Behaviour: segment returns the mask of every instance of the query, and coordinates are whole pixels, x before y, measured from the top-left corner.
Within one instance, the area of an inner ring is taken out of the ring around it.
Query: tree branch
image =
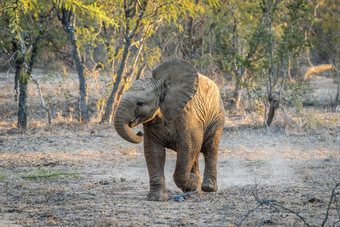
[[[39,83],[38,82],[35,78],[31,77],[32,81],[36,84],[38,91],[41,103],[41,105],[46,112],[47,112],[49,126],[50,125],[52,124],[52,118],[50,109],[45,105],[44,98],[43,98]]]
[[[259,204],[253,209],[249,211],[248,211],[244,218],[242,219],[238,225],[240,226],[244,220],[245,220],[248,218],[249,214],[253,212],[262,206],[269,206],[275,209],[281,208],[295,215],[301,220],[302,220],[307,227],[311,226],[307,223],[306,219],[303,217],[298,213],[291,209],[284,206],[280,203],[276,202],[276,200],[266,199],[260,199],[258,196],[257,192],[257,188],[258,184],[256,184],[254,188],[253,188],[251,192],[255,199]]]
[[[333,200],[334,199],[336,204],[336,208],[338,212],[339,221],[338,222],[340,221],[340,212],[338,206],[337,208],[337,203],[336,196],[337,192],[336,190],[339,186],[340,188],[340,182],[335,182],[335,186],[333,187],[331,195],[327,208],[325,218],[321,226],[324,227],[328,219],[329,213],[330,208]]]

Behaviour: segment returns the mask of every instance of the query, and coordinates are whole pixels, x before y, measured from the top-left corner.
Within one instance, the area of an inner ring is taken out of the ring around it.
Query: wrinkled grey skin
[[[164,175],[165,153],[165,147],[177,151],[177,161],[173,178],[177,186],[184,192],[198,190],[212,192],[217,190],[216,167],[218,146],[224,123],[224,111],[218,88],[214,82],[205,76],[198,74],[190,64],[180,60],[173,60],[163,63],[152,71],[153,77],[136,80],[131,87],[122,97],[114,118],[114,125],[119,135],[126,140],[133,143],[139,143],[144,139],[144,153],[149,174],[150,188],[147,198],[148,200],[163,201],[168,199]],[[204,155],[205,163],[204,177],[202,184],[198,163],[198,158],[201,151]],[[134,134],[130,128],[143,123],[144,136],[140,133]]]

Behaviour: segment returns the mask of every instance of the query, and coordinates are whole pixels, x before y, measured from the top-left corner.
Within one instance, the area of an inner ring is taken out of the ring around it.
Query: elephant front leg
[[[150,140],[145,137],[144,142],[144,154],[149,174],[150,190],[146,198],[151,201],[166,201],[168,198],[166,191],[166,187],[164,175],[165,153],[165,149],[163,146],[156,144]]]
[[[196,191],[196,190],[200,191],[201,184],[201,180],[198,167],[198,158],[199,152],[198,148],[191,146],[187,147],[183,146],[185,149],[178,150],[177,152],[177,156],[176,167],[174,175],[174,180],[177,186],[183,190],[183,192]]]

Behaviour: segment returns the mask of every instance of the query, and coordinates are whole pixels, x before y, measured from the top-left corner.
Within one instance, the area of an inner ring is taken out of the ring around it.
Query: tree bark
[[[62,8],[62,18],[58,18],[60,19],[63,25],[64,30],[68,34],[72,49],[72,52],[75,63],[79,81],[79,86],[80,100],[79,98],[80,104],[79,102],[80,108],[80,121],[88,121],[89,119],[88,109],[87,104],[87,81],[84,72],[84,66],[81,55],[79,49],[77,45],[75,30],[75,20],[74,13],[65,9],[66,8]]]
[[[22,68],[24,62],[24,58],[22,57],[18,57],[16,61],[16,71],[15,73],[16,87],[18,82],[19,84],[19,101],[18,118],[18,122],[17,124],[18,128],[25,129],[27,128],[27,111],[26,113],[27,107],[27,80],[25,80],[21,74],[23,73]]]
[[[269,99],[270,103],[270,106],[267,120],[266,122],[267,126],[270,126],[275,116],[276,111],[279,107],[280,105],[280,101],[275,98],[273,98],[272,95]]]
[[[23,48],[21,47],[17,41],[14,41],[13,44],[14,49],[17,53],[17,57],[15,65],[15,88],[14,88],[16,92],[15,96],[15,100],[17,101],[18,93],[18,85],[19,87],[19,103],[18,116],[18,120],[17,127],[25,130],[27,127],[27,89],[28,79],[25,74],[24,76],[23,66],[25,61],[25,57],[24,56],[25,52]]]
[[[340,104],[340,74],[337,68],[337,65],[334,65],[334,70],[335,78],[337,78],[337,89],[336,100],[337,104]]]
[[[238,109],[240,105],[241,99],[241,89],[239,79],[238,77],[237,80],[235,87],[235,90],[233,92],[233,101],[232,105],[236,108],[234,109]]]
[[[291,74],[291,57],[289,57],[288,60],[288,67],[287,71],[289,80],[291,83],[293,80]]]
[[[27,85],[28,85],[27,81],[23,81],[19,79],[19,92],[20,90],[19,98],[19,102],[18,121],[18,128],[25,129],[27,128]]]

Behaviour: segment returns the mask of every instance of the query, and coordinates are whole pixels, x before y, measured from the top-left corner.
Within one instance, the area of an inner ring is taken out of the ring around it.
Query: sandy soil
[[[94,122],[84,125],[79,125],[75,122],[57,122],[51,127],[36,123],[25,133],[19,133],[13,128],[15,116],[9,113],[15,109],[10,100],[12,86],[3,78],[0,99],[1,118],[0,125],[0,226],[44,226],[49,225],[64,226],[303,226],[305,222],[312,226],[320,226],[326,218],[327,209],[335,183],[340,181],[340,113],[319,111],[314,114],[319,122],[318,127],[311,128],[299,127],[284,127],[280,124],[274,125],[270,130],[246,121],[245,117],[228,117],[220,143],[218,165],[218,192],[194,195],[181,202],[152,202],[145,200],[149,188],[148,175],[141,144],[134,145],[122,140],[116,133],[112,125],[108,124],[100,125]],[[176,157],[176,153],[168,149],[165,170],[168,194],[173,195],[180,192],[172,180]],[[335,191],[337,200],[332,200],[325,226],[340,226],[340,186]],[[200,168],[202,173],[205,165],[201,156]]]

